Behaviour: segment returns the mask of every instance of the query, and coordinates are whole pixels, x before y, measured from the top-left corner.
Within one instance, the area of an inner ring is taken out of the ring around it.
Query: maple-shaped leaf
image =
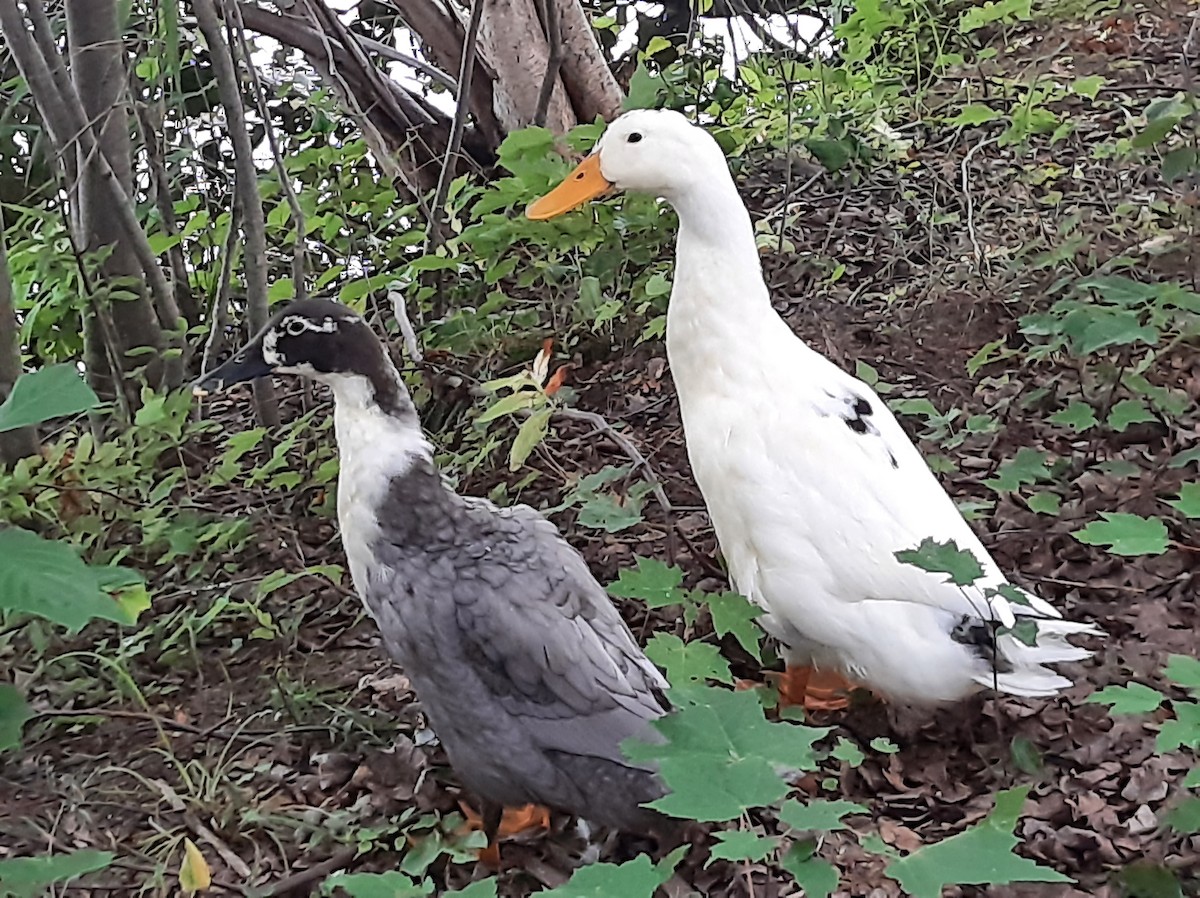
[[[1200,660],[1185,655],[1173,654],[1168,657],[1168,661],[1163,673],[1173,682],[1183,686],[1195,694],[1200,694]]]
[[[779,863],[796,881],[802,887],[805,898],[827,898],[838,887],[839,877],[838,870],[826,861],[814,856],[816,845],[810,841],[795,843]]]
[[[1149,422],[1159,420],[1149,410],[1143,401],[1136,399],[1125,399],[1116,403],[1111,409],[1106,422],[1112,430],[1118,433],[1123,433],[1131,424]]]
[[[1072,878],[1012,852],[1019,841],[1013,832],[1029,789],[1027,786],[999,792],[994,811],[980,823],[964,832],[918,850],[889,864],[885,872],[897,880],[907,893],[917,898],[940,898],[944,885],[981,884],[1002,885],[1017,882],[1076,882]]]
[[[675,685],[711,679],[731,685],[733,678],[729,665],[716,647],[699,641],[685,642],[674,634],[658,633],[647,642],[645,653],[653,662],[666,670],[668,680]]]
[[[387,871],[380,873],[350,873],[338,872],[328,877],[322,884],[322,895],[333,895],[336,889],[340,889],[351,898],[427,898],[433,887],[418,884],[412,878],[396,871]]]
[[[764,612],[738,593],[730,592],[709,594],[698,594],[702,601],[709,607],[714,629],[720,637],[732,633],[742,647],[757,660],[761,662],[760,645],[763,632],[755,622]]]
[[[612,596],[641,599],[649,608],[655,608],[682,603],[686,596],[680,588],[683,578],[683,572],[676,566],[669,566],[657,559],[635,556],[636,568],[622,570],[617,580],[608,586],[608,591]]]
[[[710,865],[712,861],[720,859],[735,861],[762,861],[780,845],[780,836],[764,837],[754,832],[735,830],[733,831],[719,831],[712,833],[720,842],[711,848],[710,859],[706,866]]]
[[[841,800],[816,800],[803,803],[791,799],[780,808],[780,820],[796,830],[824,830],[828,831],[845,828],[842,818],[848,815],[868,813],[868,808],[857,803]]]
[[[1166,504],[1170,505],[1189,518],[1200,518],[1200,482],[1189,482],[1181,485],[1178,498],[1173,500],[1165,500]]]
[[[1172,707],[1176,715],[1176,719],[1163,722],[1156,740],[1156,749],[1160,754],[1178,749],[1185,746],[1193,750],[1200,748],[1200,703],[1192,702],[1173,702]]]
[[[650,898],[661,884],[667,880],[672,872],[671,868],[653,865],[648,855],[641,855],[633,860],[623,864],[595,863],[579,868],[567,883],[554,889],[539,893],[545,898]]]
[[[1071,403],[1064,409],[1050,416],[1050,421],[1055,424],[1068,427],[1078,433],[1089,429],[1099,423],[1095,415],[1094,410],[1090,404],[1080,401],[1076,401]]]
[[[1138,714],[1147,713],[1157,709],[1167,697],[1160,692],[1144,684],[1132,683],[1128,685],[1111,685],[1088,696],[1085,701],[1089,703],[1109,704],[1111,714]]]
[[[984,576],[980,563],[970,551],[958,548],[952,541],[943,543],[926,537],[916,549],[895,552],[895,557],[903,563],[910,564],[931,573],[948,573],[948,581],[960,586],[970,584]]]
[[[703,686],[675,687],[667,694],[676,710],[652,724],[665,739],[664,744],[649,744],[628,740],[621,746],[631,760],[656,760],[661,778],[672,792],[649,805],[672,816],[711,822],[721,822],[739,817],[747,809],[771,804],[785,796],[789,788],[776,770],[815,770],[813,744],[827,734],[828,729],[767,721],[757,694],[754,690],[735,691]]]
[[[999,467],[994,478],[984,481],[984,485],[998,492],[1016,492],[1022,485],[1035,483],[1050,477],[1050,468],[1047,454],[1028,447],[1021,447],[1014,458],[1004,461]]]
[[[1103,520],[1090,523],[1087,527],[1072,534],[1082,543],[1106,547],[1113,554],[1129,556],[1164,554],[1169,544],[1167,528],[1160,518],[1146,518],[1135,514],[1101,512]]]

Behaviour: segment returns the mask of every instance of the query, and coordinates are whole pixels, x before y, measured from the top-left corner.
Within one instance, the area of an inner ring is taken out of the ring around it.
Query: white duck
[[[957,701],[985,686],[1025,696],[1047,696],[1072,683],[1043,665],[1086,658],[1091,652],[1068,643],[1067,635],[1099,632],[1089,625],[1064,621],[1050,604],[1025,592],[1027,605],[987,593],[1008,582],[882,400],[869,386],[846,373],[800,340],[774,310],[764,281],[751,222],[716,140],[674,111],[637,110],[616,118],[588,157],[561,184],[526,210],[530,219],[549,219],[614,190],[642,191],[667,200],[678,213],[677,263],[667,318],[667,354],[679,397],[689,456],[736,589],[765,610],[763,625],[784,644],[789,670],[783,685],[784,699],[814,707],[839,707],[845,700],[822,698],[847,678],[897,702],[927,705]],[[895,558],[896,551],[916,548],[927,537],[974,553],[985,577],[965,590]],[[1015,614],[1036,621],[1036,642],[1029,646],[995,625],[1011,626]]]

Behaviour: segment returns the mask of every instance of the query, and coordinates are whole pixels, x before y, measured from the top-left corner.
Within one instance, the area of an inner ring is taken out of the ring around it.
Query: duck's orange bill
[[[580,163],[568,177],[547,194],[530,204],[526,210],[526,217],[535,220],[545,220],[562,215],[609,191],[613,186],[601,173],[599,155],[593,154]]]

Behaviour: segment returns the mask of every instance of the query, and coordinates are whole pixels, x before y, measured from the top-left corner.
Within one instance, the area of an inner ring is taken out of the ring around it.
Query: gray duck
[[[360,315],[335,301],[309,299],[286,305],[240,352],[195,382],[198,394],[277,373],[303,376],[330,386],[335,400],[334,421],[340,460],[337,503],[340,530],[354,585],[378,627],[390,656],[403,668],[459,779],[480,801],[485,832],[492,844],[503,806],[546,805],[619,831],[659,832],[665,818],[642,806],[665,792],[652,770],[626,760],[619,747],[625,738],[654,738],[650,722],[666,713],[665,679],[645,655],[581,556],[540,513],[523,504],[501,509],[485,499],[460,496],[443,482],[407,389],[383,345]]]

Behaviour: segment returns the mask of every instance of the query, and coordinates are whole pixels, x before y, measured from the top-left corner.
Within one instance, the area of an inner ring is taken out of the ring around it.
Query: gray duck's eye
[[[303,321],[299,319],[289,319],[285,325],[285,333],[290,336],[298,336],[309,329]]]

